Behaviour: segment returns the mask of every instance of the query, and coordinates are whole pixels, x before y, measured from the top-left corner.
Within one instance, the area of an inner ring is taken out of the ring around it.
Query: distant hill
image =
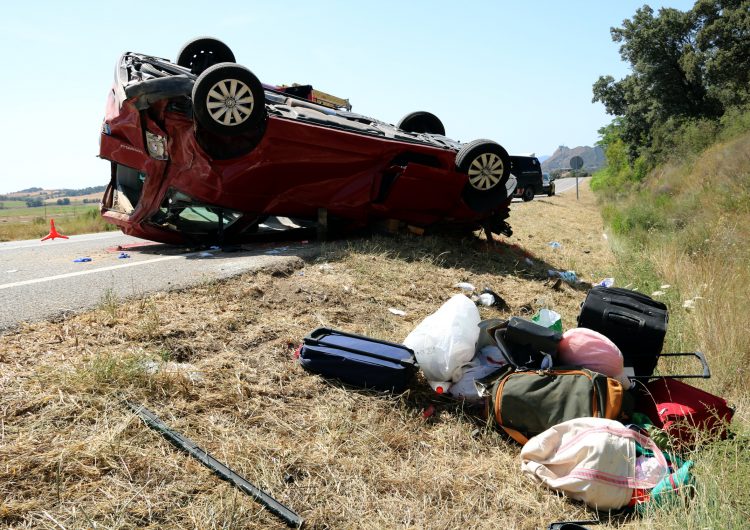
[[[580,146],[571,149],[565,146],[560,146],[551,156],[541,163],[543,171],[550,172],[559,169],[570,169],[570,159],[576,156],[582,157],[584,164],[583,169],[591,171],[599,169],[605,165],[605,158],[604,151],[599,147]]]
[[[46,189],[35,187],[29,188],[15,192],[0,195],[0,200],[20,200],[35,199],[46,200],[67,197],[79,197],[94,194],[99,194],[104,192],[106,186],[96,186],[78,189]]]

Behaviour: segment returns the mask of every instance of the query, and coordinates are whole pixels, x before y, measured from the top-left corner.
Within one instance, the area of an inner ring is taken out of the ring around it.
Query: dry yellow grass
[[[461,280],[492,288],[509,302],[510,311],[482,308],[483,318],[527,314],[545,306],[561,312],[566,327],[572,327],[584,292],[563,284],[556,290],[546,274],[548,268],[573,269],[587,281],[597,281],[610,273],[612,262],[594,200],[587,189],[578,202],[572,194],[515,205],[511,219],[517,232],[507,245],[492,247],[479,240],[404,236],[327,244],[319,257],[286,277],[256,274],[116,305],[110,298],[99,309],[61,321],[29,324],[1,337],[0,362],[0,524],[22,527],[279,528],[281,524],[247,497],[217,479],[196,462],[171,447],[118,403],[119,392],[146,405],[172,426],[305,517],[309,528],[541,528],[556,520],[589,518],[586,509],[534,484],[519,473],[518,446],[509,443],[462,404],[438,398],[421,379],[401,396],[352,390],[303,372],[291,355],[303,336],[317,326],[328,326],[400,342],[417,323],[457,291],[452,286]],[[422,411],[434,402],[437,414],[425,419]],[[389,306],[407,311],[404,318],[388,313]],[[656,524],[648,519],[633,523],[634,527]],[[152,374],[145,368],[155,362],[161,369]],[[547,244],[554,240],[564,245],[556,251]]]

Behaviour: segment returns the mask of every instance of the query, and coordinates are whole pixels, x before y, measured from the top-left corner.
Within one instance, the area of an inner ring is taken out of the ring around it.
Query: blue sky
[[[591,104],[591,86],[599,75],[611,74],[618,78],[628,73],[608,32],[645,2],[625,0],[509,1],[337,1],[317,0],[273,2],[173,1],[71,2],[13,2],[3,6],[0,22],[0,115],[1,193],[33,186],[51,188],[102,185],[108,181],[108,163],[97,158],[98,134],[115,61],[124,50],[137,51],[173,59],[185,40],[202,35],[216,36],[231,46],[238,62],[253,70],[262,81],[272,84],[309,83],[322,90],[351,100],[354,111],[394,123],[410,111],[429,110],[443,119],[449,137],[463,141],[490,137],[514,153],[550,154],[559,146],[592,145],[597,139],[597,129],[610,121],[600,104]],[[663,6],[689,10],[692,0],[648,2],[654,9]]]

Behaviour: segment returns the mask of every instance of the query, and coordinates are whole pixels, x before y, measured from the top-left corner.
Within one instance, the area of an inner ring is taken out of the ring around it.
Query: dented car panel
[[[102,203],[102,216],[130,235],[171,243],[193,243],[197,241],[241,241],[255,230],[259,218],[275,215],[315,220],[320,208],[350,228],[362,227],[384,218],[424,227],[447,222],[477,227],[481,225],[502,226],[507,215],[514,179],[506,174],[498,184],[503,168],[502,156],[482,153],[467,161],[466,145],[437,134],[408,132],[383,122],[342,110],[331,110],[284,94],[263,84],[263,118],[253,130],[233,137],[205,132],[196,120],[189,88],[202,80],[168,61],[138,54],[125,53],[117,64],[115,85],[109,94],[102,131],[99,156],[111,162],[111,179]],[[214,98],[232,81],[212,87]],[[229,123],[229,110],[217,122],[219,126]],[[236,101],[250,101],[252,97],[242,92]],[[482,189],[487,187],[492,199],[487,201]],[[149,77],[149,72],[160,72],[161,77]],[[238,144],[242,153],[230,152]]]

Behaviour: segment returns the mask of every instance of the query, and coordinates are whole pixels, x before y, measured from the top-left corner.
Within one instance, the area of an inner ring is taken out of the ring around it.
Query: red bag
[[[717,439],[725,439],[727,434],[726,427],[731,421],[734,410],[728,406],[726,400],[677,380],[669,378],[651,380],[645,384],[646,391],[640,397],[637,410],[647,414],[657,427],[663,428],[674,440],[678,440],[683,445],[690,446],[694,445],[696,431],[702,431]]]

